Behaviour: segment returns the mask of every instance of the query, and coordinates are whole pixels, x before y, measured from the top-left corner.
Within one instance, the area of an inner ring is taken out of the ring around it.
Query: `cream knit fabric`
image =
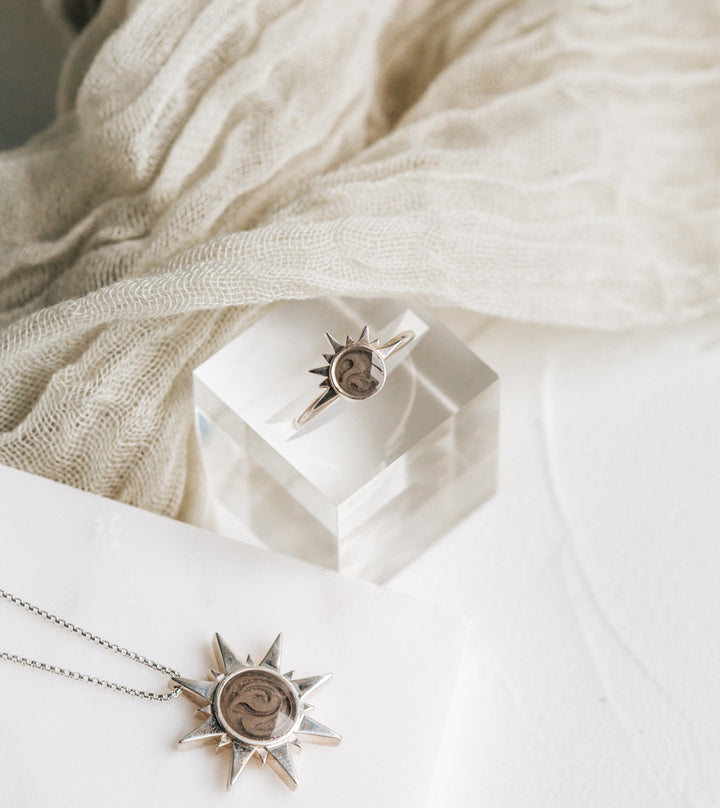
[[[57,122],[22,148],[0,156],[0,461],[170,515],[203,522],[205,499],[192,428],[191,369],[238,331],[260,303],[329,293],[413,296],[429,304],[462,305],[496,316],[607,328],[680,320],[718,307],[720,292],[720,6],[713,0],[682,4],[671,0],[517,0],[104,0],[99,13],[74,43],[63,72]]]

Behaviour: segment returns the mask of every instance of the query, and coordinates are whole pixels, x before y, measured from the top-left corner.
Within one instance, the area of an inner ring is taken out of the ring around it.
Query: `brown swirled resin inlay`
[[[382,385],[385,375],[385,369],[382,360],[375,352],[368,348],[356,346],[352,346],[338,354],[334,361],[333,368],[333,379],[339,391],[354,399],[364,399],[368,398],[378,391]]]
[[[289,685],[281,676],[262,670],[248,670],[238,672],[224,684],[218,702],[219,716],[227,728],[248,739],[258,741],[268,741],[285,736],[292,728],[298,716],[297,700]]]

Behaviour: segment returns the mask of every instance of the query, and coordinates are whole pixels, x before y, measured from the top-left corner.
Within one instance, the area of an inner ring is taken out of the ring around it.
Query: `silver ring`
[[[293,422],[296,427],[302,426],[339,398],[356,401],[367,399],[377,394],[384,385],[387,373],[385,363],[391,356],[411,342],[415,336],[414,332],[409,330],[400,333],[388,341],[381,345],[378,339],[369,341],[368,326],[365,326],[358,340],[353,340],[348,335],[344,344],[326,332],[325,335],[333,349],[333,353],[324,354],[327,365],[312,369],[308,372],[323,376],[320,387],[325,388],[320,396],[307,407]]]

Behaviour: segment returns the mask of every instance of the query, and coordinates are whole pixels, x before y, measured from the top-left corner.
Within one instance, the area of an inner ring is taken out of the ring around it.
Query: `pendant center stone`
[[[216,703],[217,717],[224,727],[232,733],[248,740],[262,743],[281,738],[290,732],[298,716],[298,699],[291,687],[281,676],[265,670],[250,669],[239,671],[231,675],[223,685]]]
[[[335,357],[332,364],[332,380],[337,390],[351,399],[362,400],[370,397],[379,391],[384,382],[386,372],[382,358],[373,350],[363,346],[351,345],[346,348]]]

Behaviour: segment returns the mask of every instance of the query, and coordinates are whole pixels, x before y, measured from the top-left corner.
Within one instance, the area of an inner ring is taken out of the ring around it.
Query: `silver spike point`
[[[332,348],[334,352],[336,352],[343,347],[341,343],[336,340],[332,335],[325,331],[325,335]]]
[[[331,673],[320,675],[292,681],[301,698],[303,699],[333,678]]]
[[[241,660],[229,646],[219,633],[216,633],[214,638],[215,642],[216,654],[220,663],[221,663],[226,674],[229,674],[245,666]]]
[[[219,738],[226,732],[218,723],[214,716],[210,716],[205,722],[182,738],[178,743],[186,748],[209,742]]]
[[[280,663],[280,658],[282,646],[282,634],[278,634],[275,640],[260,664],[267,666],[279,671]]]
[[[328,403],[336,398],[338,394],[333,388],[329,388],[314,404],[312,408],[317,409],[324,407],[324,405]]]
[[[299,735],[306,736],[306,739],[315,743],[327,745],[337,745],[341,742],[342,737],[326,726],[305,715],[297,731]]]
[[[288,744],[284,744],[268,750],[268,758],[279,776],[291,790],[296,790],[298,781]]]
[[[217,686],[216,682],[189,679],[178,677],[172,677],[172,681],[184,688],[186,690],[199,696],[207,701],[212,701],[215,690]]]
[[[253,749],[237,742],[233,742],[233,753],[232,764],[228,784],[228,790],[230,790],[237,780],[246,765],[254,753]]]

